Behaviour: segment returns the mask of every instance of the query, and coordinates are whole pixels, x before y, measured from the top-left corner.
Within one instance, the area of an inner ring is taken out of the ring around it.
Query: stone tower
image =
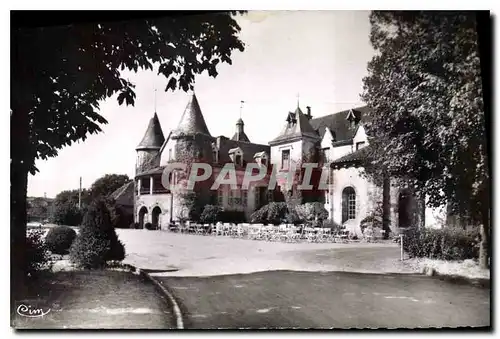
[[[136,164],[136,175],[146,170],[160,166],[160,150],[165,140],[156,111],[150,120],[146,131],[140,143],[136,148],[137,155]]]
[[[171,139],[175,141],[175,162],[185,163],[189,166],[194,162],[198,162],[213,163],[212,143],[215,139],[211,136],[200,108],[196,95],[193,93],[181,118],[179,125],[172,132]],[[211,180],[196,184],[194,191],[188,194],[196,194],[197,206],[210,203],[212,192],[206,186],[211,187]],[[186,192],[174,192],[175,196],[174,210],[179,211],[183,209]]]

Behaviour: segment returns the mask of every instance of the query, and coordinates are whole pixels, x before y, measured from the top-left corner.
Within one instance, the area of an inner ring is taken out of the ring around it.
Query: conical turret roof
[[[210,136],[208,129],[203,116],[197,99],[194,92],[181,118],[180,122],[178,126],[174,131],[174,135],[190,135],[198,133],[204,134]]]
[[[136,150],[145,149],[160,149],[162,146],[165,140],[161,127],[156,111],[153,116],[150,120],[146,131],[142,140],[138,146],[137,146]]]

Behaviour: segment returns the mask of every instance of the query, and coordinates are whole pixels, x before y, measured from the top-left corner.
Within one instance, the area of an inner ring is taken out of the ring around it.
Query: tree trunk
[[[481,214],[482,214],[482,222],[480,228],[480,234],[481,238],[480,242],[479,259],[479,264],[481,268],[489,269],[489,264],[490,252],[491,254],[490,245],[490,232],[489,221],[490,223],[489,208],[487,211],[483,210]]]
[[[25,287],[26,257],[26,234],[27,212],[27,194],[28,172],[31,161],[27,160],[29,157],[29,134],[28,111],[13,109],[11,117],[11,212],[11,285],[12,287],[11,296],[15,298],[21,295]]]
[[[31,101],[34,100],[29,89],[33,84],[33,79],[35,75],[26,61],[26,55],[29,55],[29,44],[22,44],[19,31],[14,31],[11,35],[11,144],[10,153],[11,163],[10,167],[11,191],[11,219],[10,232],[11,242],[10,246],[11,264],[11,306],[18,299],[24,297],[24,293],[26,277],[26,240],[27,206],[27,195],[28,173],[34,157],[30,145],[30,133],[29,116]]]
[[[384,235],[384,239],[387,239],[391,230],[390,227],[390,180],[388,176],[389,175],[384,175],[383,182],[383,190],[382,211],[382,227],[385,231]]]
[[[426,212],[425,195],[423,195],[419,194],[418,196],[417,194],[417,208],[418,214],[417,218],[418,226],[419,229],[424,229],[425,227],[425,216]]]

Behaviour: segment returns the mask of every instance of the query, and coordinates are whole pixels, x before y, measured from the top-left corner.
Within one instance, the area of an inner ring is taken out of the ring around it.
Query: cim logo
[[[19,304],[16,310],[17,314],[23,317],[34,318],[42,317],[48,314],[51,310],[50,308],[45,309],[39,307],[35,307],[29,304],[27,304],[21,303],[23,304]]]

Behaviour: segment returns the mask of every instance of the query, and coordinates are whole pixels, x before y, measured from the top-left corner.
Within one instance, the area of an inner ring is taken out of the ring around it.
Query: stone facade
[[[212,164],[213,172],[209,180],[195,187],[200,205],[217,204],[227,211],[241,211],[248,221],[251,214],[269,200],[281,196],[288,202],[298,204],[311,201],[321,201],[334,222],[345,225],[352,233],[360,234],[360,222],[367,216],[373,214],[383,199],[383,190],[364,176],[360,161],[369,144],[363,124],[363,116],[368,108],[362,107],[344,111],[313,119],[309,106],[305,115],[299,107],[287,115],[280,133],[266,145],[252,143],[244,131],[244,122],[240,119],[236,122],[235,135],[230,139],[223,136],[215,137],[210,135],[197,99],[193,93],[177,129],[171,131],[165,140],[156,113],[151,120],[143,140],[137,149],[135,210],[136,222],[142,225],[147,222],[157,223],[160,228],[166,228],[170,222],[178,220],[183,205],[182,194],[164,189],[161,184],[161,177],[164,167],[170,162],[192,163],[197,161]],[[408,191],[390,184],[390,227],[392,232],[398,232],[404,218],[405,224],[415,223],[414,214],[417,205]],[[257,163],[274,166],[277,176],[276,192],[268,192],[269,173],[263,180],[253,183],[248,190],[241,190],[242,179],[248,163]],[[288,170],[309,162],[318,163],[320,167],[313,172],[313,190],[301,191],[296,188],[305,173],[297,171],[293,186],[287,185]],[[208,189],[225,164],[233,164],[238,178],[238,188],[233,190],[226,184],[215,191]],[[436,226],[443,217],[442,211],[426,208],[426,224]],[[317,188],[322,170],[328,178],[326,191]],[[174,173],[174,180],[179,177]]]

